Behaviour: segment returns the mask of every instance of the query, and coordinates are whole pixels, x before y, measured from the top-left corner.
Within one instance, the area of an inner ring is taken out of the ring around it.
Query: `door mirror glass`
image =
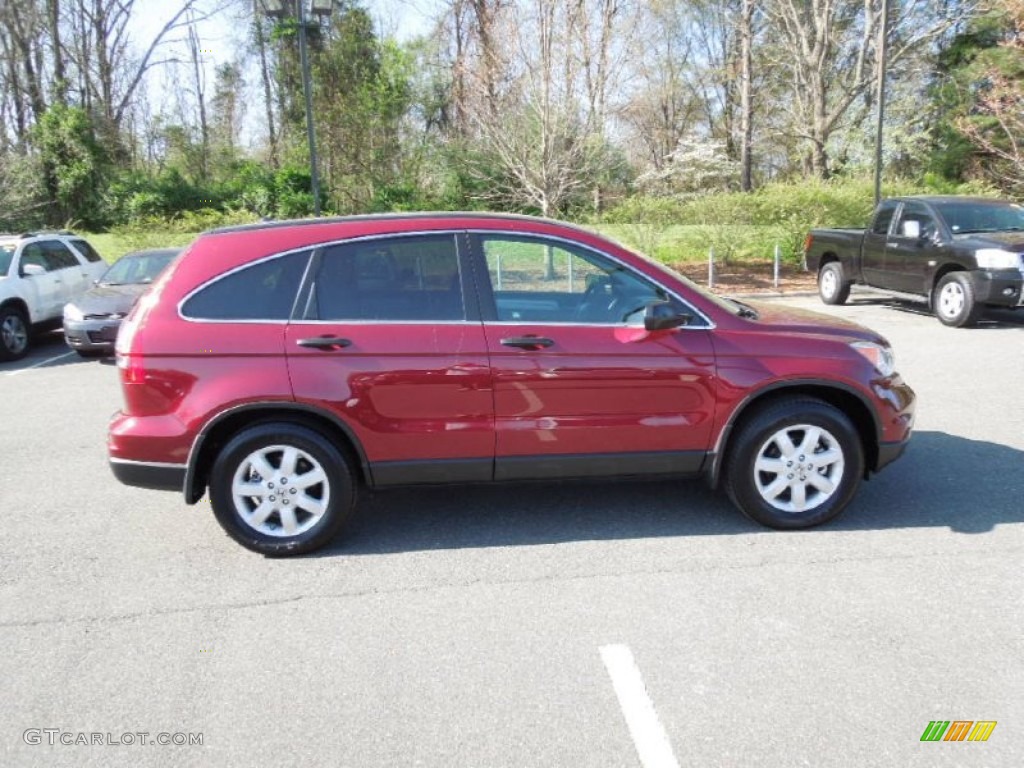
[[[901,233],[904,237],[918,239],[921,237],[921,226],[920,221],[913,219],[907,219],[902,222]]]

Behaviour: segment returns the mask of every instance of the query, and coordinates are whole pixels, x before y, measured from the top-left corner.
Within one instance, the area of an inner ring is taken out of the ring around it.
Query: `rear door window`
[[[310,257],[310,250],[272,258],[238,270],[216,280],[186,299],[182,306],[182,315],[187,318],[201,320],[224,320],[275,321],[289,319],[299,286]]]
[[[461,321],[467,318],[455,234],[438,234],[377,239],[338,244],[324,249],[305,318],[332,321],[356,321],[375,320],[389,322]]]

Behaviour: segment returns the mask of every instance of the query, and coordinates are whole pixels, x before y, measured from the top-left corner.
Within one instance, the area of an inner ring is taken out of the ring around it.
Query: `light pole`
[[[312,107],[312,91],[307,42],[306,4],[307,0],[262,0],[264,11],[268,17],[281,19],[292,16],[293,10],[298,23],[300,62],[305,108],[305,113],[310,159],[311,181],[315,217],[321,216],[319,175]],[[333,9],[333,0],[309,0],[309,13],[323,17],[329,16]]]

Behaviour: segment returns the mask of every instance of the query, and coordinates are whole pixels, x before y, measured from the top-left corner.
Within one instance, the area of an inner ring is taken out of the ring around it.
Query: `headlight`
[[[63,315],[65,320],[76,321],[82,321],[84,318],[82,311],[72,303],[69,303],[64,306]]]
[[[1015,252],[999,249],[978,249],[975,254],[979,268],[990,269],[1020,269],[1022,265],[1022,255]]]
[[[892,375],[895,371],[895,361],[892,349],[872,342],[860,341],[851,343],[851,347],[869,361],[881,375],[888,377]]]

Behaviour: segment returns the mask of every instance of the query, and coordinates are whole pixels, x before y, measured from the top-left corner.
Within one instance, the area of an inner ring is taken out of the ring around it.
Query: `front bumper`
[[[72,349],[84,351],[97,351],[113,352],[118,331],[122,320],[104,319],[87,319],[80,321],[71,321],[65,319],[63,325],[65,340]]]
[[[879,471],[900,457],[905,450],[909,442],[909,436],[902,441],[887,443],[880,443],[878,450],[878,457],[875,472]]]
[[[1006,269],[990,270],[980,269],[970,272],[975,292],[976,299],[979,303],[992,306],[1012,307],[1024,304],[1024,274],[1016,269]]]

